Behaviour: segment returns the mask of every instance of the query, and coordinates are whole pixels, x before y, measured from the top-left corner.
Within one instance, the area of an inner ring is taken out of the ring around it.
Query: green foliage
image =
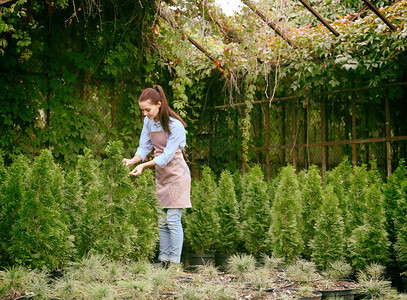
[[[12,264],[11,258],[9,255],[9,249],[12,245],[11,238],[11,232],[17,220],[18,212],[26,198],[26,194],[28,190],[28,180],[31,175],[31,171],[30,162],[23,156],[21,155],[16,157],[12,164],[7,169],[3,168],[3,179],[0,186],[0,253],[1,265],[8,265]]]
[[[325,190],[320,208],[315,211],[316,215],[315,222],[315,231],[313,239],[310,242],[312,260],[319,266],[325,268],[332,263],[344,258],[345,239],[343,238],[344,226],[339,205],[338,200],[332,186],[328,185]]]
[[[78,173],[74,169],[66,174],[65,179],[65,184],[63,189],[64,199],[62,208],[66,213],[68,217],[68,225],[70,234],[75,238],[74,240],[75,248],[80,250],[81,245],[83,230],[84,217],[87,215],[86,206],[87,205],[83,196],[82,186],[80,180]]]
[[[135,187],[131,183],[128,173],[128,168],[122,164],[123,143],[119,142],[113,142],[108,144],[106,151],[107,158],[103,162],[102,167],[103,171],[101,175],[103,196],[97,203],[102,206],[101,215],[97,221],[96,226],[96,235],[93,247],[96,251],[115,259],[122,259],[128,257],[134,257],[134,252],[137,241],[139,247],[140,243],[137,235],[138,229],[133,222],[135,217],[132,213],[136,206]],[[138,249],[139,253],[143,253],[147,256],[152,255],[147,252],[142,252]],[[151,250],[151,244],[147,244],[149,252]],[[156,240],[156,236],[152,236],[152,240]],[[141,260],[146,257],[140,257]]]
[[[349,249],[352,260],[352,264],[355,269],[363,269],[368,265],[373,262],[381,264],[385,264],[388,260],[389,251],[388,250],[389,244],[388,235],[385,228],[385,217],[383,205],[383,194],[379,187],[375,184],[371,184],[366,189],[363,201],[363,223],[354,229],[351,235]]]
[[[78,173],[82,188],[82,197],[85,203],[85,213],[82,217],[81,229],[78,231],[79,235],[75,239],[79,257],[81,257],[89,252],[94,247],[95,239],[97,238],[99,229],[98,226],[102,217],[104,206],[102,202],[104,195],[100,169],[100,163],[95,159],[90,150],[85,150],[84,155],[79,156],[75,171]]]
[[[311,250],[309,247],[309,243],[314,237],[317,232],[316,225],[317,219],[320,220],[321,213],[318,208],[323,204],[322,183],[322,179],[318,172],[320,172],[317,166],[313,165],[305,175],[305,179],[301,186],[302,186],[301,191],[304,203],[303,208],[303,233],[304,247],[303,254],[306,258],[310,258],[311,254]]]
[[[287,266],[287,267],[285,271],[287,278],[293,281],[297,281],[304,282],[311,281],[319,278],[320,276],[318,275],[316,266],[314,262],[308,261],[304,259],[297,259],[296,261]]]
[[[337,260],[329,263],[326,268],[324,274],[325,278],[329,280],[342,280],[348,278],[349,276],[352,272],[352,266],[348,263],[342,260]]]
[[[137,178],[134,182],[136,188],[134,201],[132,205],[130,219],[130,223],[133,224],[136,229],[137,234],[132,242],[132,248],[131,258],[136,260],[151,259],[155,253],[155,249],[159,238],[158,227],[158,210],[159,204],[155,192],[155,182],[152,170],[148,169],[143,171],[143,174]]]
[[[227,269],[229,273],[234,274],[239,278],[241,279],[248,275],[255,270],[256,259],[250,254],[243,254],[239,255],[235,254],[228,259],[227,264]]]
[[[233,254],[237,251],[237,247],[239,244],[239,206],[236,197],[234,186],[233,178],[231,174],[228,170],[224,170],[221,174],[218,183],[218,191],[216,209],[219,219],[220,230],[217,237],[216,246],[217,252],[222,253]]]
[[[264,176],[260,167],[257,165],[250,169],[245,175],[243,179],[243,187],[241,207],[241,237],[245,247],[248,251],[255,254],[266,253],[270,252],[269,246],[267,242],[268,238],[268,232],[271,222],[271,218],[270,199],[267,193],[267,184],[264,179]]]
[[[193,202],[193,206],[185,216],[185,230],[186,244],[195,252],[199,254],[207,253],[214,250],[215,245],[220,228],[218,215],[216,211],[218,192],[218,188],[215,180],[214,175],[209,167],[203,167],[201,179],[193,181],[191,192],[191,197]]]
[[[301,230],[303,206],[303,200],[293,166],[286,166],[280,170],[279,176],[280,180],[276,192],[272,207],[272,223],[270,229],[271,242],[274,255],[284,258],[286,262],[292,262],[301,254],[303,247],[302,233]]]
[[[3,165],[2,181],[0,187],[0,266],[20,264],[36,268],[62,268],[68,260],[84,257],[90,253],[98,252],[118,260],[130,259],[135,260],[149,259],[154,255],[158,239],[158,201],[155,195],[155,183],[151,170],[147,170],[132,183],[128,175],[129,169],[122,164],[123,145],[119,142],[112,142],[106,150],[107,157],[101,163],[87,150],[78,159],[77,168],[66,173],[55,162],[50,150],[43,150],[33,163],[23,155],[16,156],[12,164],[6,169]]]
[[[353,173],[352,166],[349,161],[347,157],[344,157],[339,165],[335,167],[331,172],[327,172],[327,183],[332,186],[337,197],[339,202],[339,207],[340,207],[345,228],[344,235],[345,239],[349,238],[353,229],[351,225],[352,219],[352,215],[354,211],[350,208],[350,197],[349,192],[353,183],[352,179],[353,177]]]
[[[7,249],[13,262],[39,268],[46,266],[53,268],[57,268],[62,266],[72,257],[74,249],[71,236],[69,234],[67,223],[68,219],[66,213],[62,210],[63,204],[63,195],[62,191],[64,183],[64,179],[62,170],[54,161],[50,150],[43,150],[39,156],[35,159],[32,169],[28,176],[27,185],[27,189],[22,196],[21,201],[16,213],[16,218],[12,227],[10,237],[11,246]]]

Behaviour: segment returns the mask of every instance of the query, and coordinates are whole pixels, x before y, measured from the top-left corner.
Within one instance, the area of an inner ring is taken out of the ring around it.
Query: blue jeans
[[[160,215],[159,222],[160,251],[158,259],[161,261],[167,261],[175,263],[179,263],[181,256],[183,241],[183,230],[181,222],[181,218],[183,209],[181,208],[163,208],[162,211],[163,215]]]

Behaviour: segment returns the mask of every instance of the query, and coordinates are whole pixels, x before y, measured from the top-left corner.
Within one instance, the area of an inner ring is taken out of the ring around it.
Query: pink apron
[[[191,180],[190,171],[184,159],[180,148],[178,148],[172,160],[163,169],[157,165],[155,166],[156,178],[156,194],[163,208],[187,208],[191,207],[190,194]],[[157,132],[150,132],[150,137],[155,150],[153,155],[156,157],[163,153],[163,151],[167,144],[167,135],[165,131],[159,131]]]

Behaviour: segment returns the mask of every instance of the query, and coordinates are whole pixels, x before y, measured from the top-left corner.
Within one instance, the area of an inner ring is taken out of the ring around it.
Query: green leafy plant
[[[215,278],[219,273],[219,270],[217,269],[218,268],[212,265],[214,264],[208,263],[206,264],[197,266],[197,272],[211,279]]]
[[[313,262],[302,259],[297,259],[295,262],[287,266],[285,270],[285,275],[286,275],[288,279],[301,282],[306,282],[314,280],[321,278],[320,277],[317,271],[316,265]]]
[[[353,170],[348,158],[344,157],[340,163],[332,170],[327,173],[327,184],[331,185],[333,188],[339,203],[338,204],[342,214],[342,218],[344,223],[344,237],[347,242],[350,236],[353,229],[351,225],[353,217],[352,216],[353,211],[350,207],[351,204],[350,199],[350,191],[353,184],[352,177],[353,179]]]
[[[280,257],[275,257],[274,255],[270,255],[262,254],[262,258],[263,268],[270,270],[270,271],[274,271],[282,267],[284,263],[284,259]]]
[[[301,254],[303,247],[301,227],[302,222],[303,200],[300,191],[294,168],[292,166],[288,166],[281,169],[279,176],[280,180],[272,206],[272,223],[270,229],[270,235],[273,252],[276,256],[283,257],[287,263],[292,262]]]
[[[2,175],[3,179],[0,188],[0,254],[1,265],[6,266],[12,264],[12,259],[10,255],[9,249],[12,245],[11,236],[12,229],[17,220],[18,212],[22,205],[26,196],[26,194],[29,188],[29,183],[28,181],[31,175],[31,169],[29,160],[25,156],[19,155],[8,168],[4,168]]]
[[[348,263],[342,260],[337,260],[329,263],[324,272],[324,277],[330,280],[339,280],[348,278],[352,271],[352,266]]]
[[[228,259],[227,264],[227,271],[232,274],[236,275],[239,279],[243,279],[255,270],[256,259],[252,255],[248,254],[234,254]]]
[[[363,295],[365,299],[383,299],[383,298],[387,299],[387,295],[391,293],[391,289],[390,282],[383,279],[384,267],[381,265],[373,263],[366,266],[366,270],[358,272],[358,283],[361,285],[357,292]]]
[[[319,216],[319,208],[323,202],[322,179],[319,173],[319,168],[313,164],[305,175],[304,181],[302,185],[301,191],[304,203],[303,208],[304,208],[303,213],[303,235],[304,245],[303,254],[306,258],[310,259],[312,250],[310,248],[309,242],[314,239],[315,232],[319,231],[315,227],[316,221]]]
[[[221,174],[218,183],[218,191],[216,209],[219,219],[219,233],[216,242],[216,249],[218,253],[232,254],[236,252],[239,244],[239,206],[236,197],[234,186],[233,178],[230,172],[224,169]]]
[[[79,235],[75,237],[75,241],[77,248],[78,256],[81,258],[89,253],[93,249],[99,230],[98,225],[100,221],[99,221],[103,213],[104,206],[102,202],[104,195],[102,183],[102,179],[100,175],[100,162],[97,160],[89,149],[85,149],[84,155],[79,156],[76,167],[76,171],[78,175],[82,189],[82,197],[85,203],[85,213],[82,217],[78,215],[75,216],[81,217],[81,220],[75,221],[82,224],[78,233]]]
[[[383,206],[383,196],[382,191],[378,188],[376,184],[371,184],[366,190],[365,195],[363,200],[366,204],[364,211],[364,219],[363,224],[354,229],[351,236],[349,249],[352,259],[352,264],[355,269],[363,269],[368,265],[373,262],[385,264],[388,260],[388,251],[389,243],[385,226],[385,218]]]
[[[87,204],[84,199],[83,194],[81,182],[78,173],[74,170],[68,172],[65,176],[65,184],[63,190],[64,200],[63,204],[62,209],[67,213],[68,219],[67,223],[70,234],[74,237],[74,244],[76,249],[81,249],[83,238],[82,233],[83,235],[82,229],[83,231],[84,218],[87,214],[86,209]]]
[[[11,245],[8,250],[11,258],[13,256],[13,262],[38,268],[47,266],[52,269],[57,268],[61,268],[73,255],[74,251],[74,247],[68,229],[67,223],[68,217],[62,209],[63,205],[63,194],[62,190],[64,183],[63,172],[59,165],[55,164],[50,150],[43,150],[35,160],[27,182],[27,189],[24,194],[16,214],[16,218],[12,228],[10,241]]]
[[[137,199],[134,185],[132,184],[128,175],[128,168],[122,164],[122,158],[123,146],[121,142],[114,142],[109,144],[106,150],[107,157],[103,162],[103,171],[102,175],[104,196],[101,203],[102,207],[102,214],[98,221],[97,235],[94,244],[93,248],[100,253],[104,253],[112,258],[119,259],[130,258],[137,259],[145,259],[151,257],[157,238],[157,234],[152,234],[151,225],[146,228],[147,234],[137,234],[143,230],[138,226],[148,222],[155,225],[157,221],[152,217],[157,217],[156,213],[152,214],[152,209],[151,204],[157,204],[156,197],[149,199]],[[136,201],[146,200],[149,202],[139,205]],[[143,242],[145,243],[145,248],[140,248]],[[137,221],[137,218],[142,218],[142,220]]]
[[[201,179],[193,182],[191,194],[192,199],[194,199],[194,204],[189,213],[185,215],[185,220],[186,226],[185,230],[186,242],[191,249],[198,254],[206,253],[214,250],[214,248],[219,230],[219,222],[218,215],[216,212],[217,199],[218,195],[217,190],[217,186],[214,175],[209,167],[203,167]]]
[[[146,260],[152,258],[155,252],[156,246],[159,239],[158,226],[158,217],[159,213],[157,209],[159,206],[158,200],[155,193],[155,182],[152,170],[144,170],[142,176],[137,178],[134,182],[136,189],[135,194],[135,198],[132,205],[130,220],[137,230],[137,235],[133,239],[132,253],[131,253],[130,258],[137,260]]]
[[[310,248],[313,250],[311,254],[312,260],[318,265],[323,268],[327,267],[331,263],[344,257],[345,253],[345,240],[343,236],[344,226],[342,219],[342,213],[339,207],[338,200],[332,186],[328,185],[325,190],[325,191],[320,208],[316,211],[315,224],[315,230],[314,237],[310,242]]]
[[[407,270],[407,249],[406,245],[407,237],[407,221],[406,217],[407,211],[407,170],[403,159],[401,160],[398,167],[388,179],[383,191],[385,198],[384,207],[385,205],[386,219],[386,227],[389,234],[389,240],[391,244],[391,252],[392,258],[396,260],[402,271]]]
[[[270,227],[271,221],[270,199],[267,193],[267,184],[264,179],[264,176],[260,167],[258,166],[254,166],[245,174],[244,178],[241,207],[241,238],[246,249],[250,252],[255,254],[271,252],[267,243],[268,231]]]

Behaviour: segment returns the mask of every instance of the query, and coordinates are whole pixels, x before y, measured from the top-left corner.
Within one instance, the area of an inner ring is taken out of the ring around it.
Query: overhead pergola
[[[356,166],[358,156],[357,151],[358,147],[375,143],[385,144],[385,151],[387,175],[391,175],[391,143],[403,142],[407,140],[407,136],[403,134],[398,136],[391,133],[390,125],[391,115],[391,109],[389,93],[393,89],[406,86],[407,82],[403,82],[387,83],[375,86],[357,86],[350,88],[340,88],[319,92],[315,101],[319,101],[320,109],[318,113],[320,125],[320,140],[312,142],[306,142],[297,140],[298,129],[297,120],[302,117],[303,113],[309,114],[309,105],[302,110],[296,103],[300,102],[303,98],[298,95],[271,97],[260,100],[256,99],[249,103],[259,106],[264,113],[262,117],[265,124],[263,128],[265,145],[251,147],[247,150],[257,153],[264,152],[267,177],[270,178],[270,166],[272,162],[270,152],[282,151],[290,154],[291,161],[296,168],[299,163],[299,156],[304,150],[309,154],[310,149],[320,149],[322,174],[324,178],[329,162],[327,150],[331,147],[350,146],[353,165]],[[385,135],[377,137],[362,137],[357,132],[357,118],[356,107],[359,105],[355,95],[362,95],[371,91],[384,92],[383,110],[385,114]],[[343,138],[336,140],[329,140],[326,133],[328,126],[328,115],[325,100],[328,96],[330,99],[352,97],[349,108],[351,117],[350,124],[351,130],[349,139]],[[298,31],[305,37],[309,32],[305,29],[285,26],[265,13],[267,6],[260,9],[254,1],[242,0],[251,13],[259,20],[268,26],[282,42],[279,47],[285,48],[286,54],[299,49],[298,36],[294,36]],[[273,142],[269,133],[272,127],[270,123],[272,109],[270,107],[272,101],[277,106],[286,106],[288,110],[286,118],[290,120],[287,125],[293,131],[287,133],[287,139],[283,145]],[[343,31],[344,27],[338,26],[338,22],[331,24],[305,0],[300,0],[301,5],[310,12],[323,25],[318,27],[321,37],[326,38],[331,34],[333,35],[329,42],[339,46],[352,37],[352,33],[348,31],[345,40]],[[166,0],[167,4],[174,9],[166,11],[160,11],[160,17],[167,21],[175,30],[181,30],[189,42],[219,67],[221,71],[228,71],[227,67],[222,65],[219,58],[208,49],[185,33],[181,24],[176,22],[170,14],[176,11],[183,13],[182,9],[177,10],[178,4],[171,0]],[[353,22],[369,9],[379,18],[375,18],[375,24],[382,22],[390,30],[383,30],[379,33],[383,36],[389,36],[397,29],[387,17],[371,2],[367,0],[362,0],[363,7],[356,12],[342,18],[343,23],[352,23],[353,29],[362,26],[366,26],[367,22],[361,23]],[[247,101],[230,104],[216,105],[210,109],[221,110],[231,108],[238,109],[242,118],[244,113],[241,108],[247,107]],[[268,60],[266,63],[274,67],[290,62],[279,62],[272,64]],[[242,172],[245,170],[245,157],[242,157]],[[218,27],[222,26],[221,22],[214,22]],[[324,64],[323,56],[318,63]],[[363,32],[368,32],[368,28],[364,28]],[[245,46],[241,46],[242,51],[245,51]],[[221,34],[227,31],[220,29]],[[394,1],[393,6],[400,1]],[[325,34],[324,27],[328,30]],[[256,52],[251,53],[256,56]]]
[[[296,47],[290,38],[277,22],[266,17],[264,13],[257,9],[254,3],[249,0],[241,0],[248,7],[262,20],[271,28],[275,31],[275,33],[279,36],[288,44],[293,47]],[[354,21],[369,8],[392,30],[396,30],[396,28],[380,11],[370,0],[362,0],[366,4],[359,11],[349,17],[349,21]],[[328,21],[321,16],[306,0],[299,0],[301,4],[317,18],[334,36],[338,37],[341,34],[330,25]],[[219,60],[215,59],[213,55],[200,44],[187,34],[183,33],[187,37],[188,41],[204,54],[218,66],[223,70],[219,63]],[[172,18],[169,14],[160,10],[160,17],[167,21],[173,28],[183,32],[183,30]],[[172,0],[165,0],[169,5],[175,7],[179,6]],[[393,5],[399,2],[398,0]]]

